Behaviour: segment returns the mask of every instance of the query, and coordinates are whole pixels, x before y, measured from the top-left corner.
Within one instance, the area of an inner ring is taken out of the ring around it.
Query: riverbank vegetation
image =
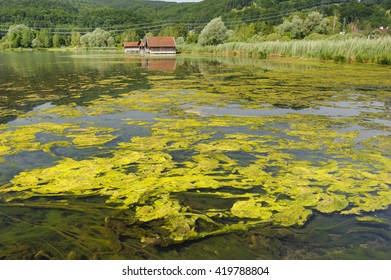
[[[253,24],[243,24],[234,30],[228,30],[220,18],[213,19],[202,31],[199,37],[198,44],[182,44],[179,48],[181,52],[190,53],[209,53],[221,55],[236,55],[265,58],[269,56],[287,56],[317,58],[342,62],[367,62],[391,65],[391,37],[388,28],[383,27],[368,34],[361,32],[342,32],[336,33],[340,28],[336,21],[328,18],[316,11],[312,11],[302,18],[297,14],[285,19],[283,23],[274,28],[274,33],[263,35],[257,32],[257,26]]]
[[[376,2],[346,0],[342,1],[333,0],[319,5],[314,1],[306,0],[306,6],[300,6],[299,1],[282,1],[275,5],[288,12],[279,12],[265,1],[229,0],[218,1],[214,0],[207,0],[197,3],[176,4],[139,0],[126,3],[122,0],[114,1],[110,4],[102,0],[79,1],[77,5],[71,1],[61,1],[62,5],[54,6],[55,0],[39,0],[47,15],[43,23],[33,8],[27,6],[27,11],[18,17],[12,16],[21,6],[14,1],[5,2],[0,0],[0,49],[31,48],[41,49],[46,48],[122,48],[123,41],[136,41],[147,36],[175,36],[179,52],[194,53],[207,53],[233,55],[242,55],[262,58],[273,55],[306,57],[340,61],[372,62],[391,65],[391,52],[389,47],[391,39],[391,0]],[[202,12],[202,19],[192,20],[188,17],[196,14],[197,9]],[[69,11],[62,14],[62,19],[58,15],[61,10]],[[131,16],[131,7],[133,12],[138,11],[137,16]],[[1,13],[7,10],[11,12],[6,16]],[[95,15],[101,13],[100,22]],[[70,14],[73,10],[73,19],[69,20]],[[123,16],[124,11],[128,12],[127,17]],[[183,18],[178,18],[179,11]],[[148,16],[154,14],[153,20]]]
[[[341,39],[304,40],[284,41],[270,41],[258,43],[233,42],[212,46],[186,45],[180,45],[179,50],[184,53],[207,53],[217,55],[233,55],[263,58],[274,56],[280,56],[318,58],[325,60],[333,60],[339,62],[354,62],[375,63],[391,65],[391,51],[389,47],[391,44],[391,36],[375,39],[356,37]]]

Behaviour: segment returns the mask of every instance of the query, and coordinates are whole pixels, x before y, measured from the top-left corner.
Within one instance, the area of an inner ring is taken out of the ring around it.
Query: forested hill
[[[206,0],[194,3],[182,3],[141,0],[0,0],[0,33],[4,33],[12,24],[23,24],[33,29],[54,28],[58,31],[62,28],[67,31],[78,28],[88,28],[89,31],[99,27],[108,30],[136,29],[141,31],[158,33],[162,28],[180,23],[185,24],[188,29],[199,29],[206,25],[211,19],[221,16],[226,24],[230,27],[243,23],[262,22],[272,25],[281,24],[284,18],[295,12],[306,11],[310,9],[316,9],[328,17],[337,15],[340,21],[355,22],[359,25],[368,25],[374,27],[391,25],[390,14],[391,0],[289,0]]]

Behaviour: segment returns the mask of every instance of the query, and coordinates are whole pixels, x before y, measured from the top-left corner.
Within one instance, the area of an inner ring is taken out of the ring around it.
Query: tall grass
[[[281,56],[318,58],[326,60],[365,62],[377,63],[391,65],[391,36],[376,39],[362,38],[350,38],[343,40],[327,40],[327,39],[312,41],[307,40],[295,41],[284,41],[286,42],[275,41],[256,43],[238,43],[236,42],[223,44],[216,46],[207,46],[203,47],[197,46],[179,46],[180,52],[195,53],[206,53],[230,55],[243,55],[263,58],[276,55]]]

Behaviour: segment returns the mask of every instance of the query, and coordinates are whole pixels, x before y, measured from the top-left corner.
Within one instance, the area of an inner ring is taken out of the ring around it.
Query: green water
[[[391,68],[386,66],[287,59],[262,60],[241,58],[175,57],[136,57],[114,52],[7,52],[0,55],[0,259],[391,259],[391,253],[391,171]]]

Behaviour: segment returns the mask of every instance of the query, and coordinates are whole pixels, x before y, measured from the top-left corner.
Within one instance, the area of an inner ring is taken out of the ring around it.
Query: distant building
[[[387,27],[381,26],[381,27],[377,29],[380,33],[388,33],[389,31],[389,27]]]
[[[139,42],[124,42],[123,44],[125,51],[125,53],[139,53],[140,51]]]
[[[175,38],[171,36],[172,37],[146,37],[144,45],[145,45],[145,51],[146,53],[155,54],[176,54],[176,47]]]
[[[391,34],[391,30],[387,27],[382,26],[378,28],[373,30],[371,34],[368,35],[368,38],[375,38],[379,36],[382,36],[387,34]]]
[[[135,53],[158,54],[177,54],[175,39],[174,37],[166,36],[154,37],[146,37],[145,39],[141,39],[137,42],[124,42],[123,45],[126,53]]]

